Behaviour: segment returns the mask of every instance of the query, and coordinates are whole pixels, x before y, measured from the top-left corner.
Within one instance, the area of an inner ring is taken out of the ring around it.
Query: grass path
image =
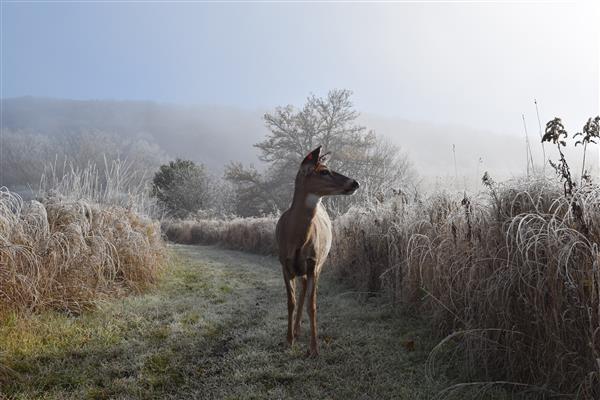
[[[365,302],[349,289],[331,279],[325,271],[319,287],[318,313],[322,354],[317,359],[305,358],[308,343],[306,317],[300,342],[290,349],[285,342],[286,316],[285,290],[276,259],[202,246],[172,246],[173,264],[158,287],[150,293],[105,303],[97,310],[78,317],[68,317],[54,312],[26,318],[13,316],[0,323],[0,364],[10,368],[0,369],[0,396],[17,399],[41,398],[48,399],[152,399],[156,398],[179,399],[427,399],[438,389],[425,381],[426,335],[418,323],[397,316],[376,297]],[[405,344],[414,340],[415,351]]]

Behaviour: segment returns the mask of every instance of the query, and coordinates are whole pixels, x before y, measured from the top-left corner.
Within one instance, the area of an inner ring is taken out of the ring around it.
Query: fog
[[[136,139],[144,139],[159,146],[164,153],[164,158],[184,157],[203,164],[219,175],[227,163],[236,161],[261,167],[257,150],[253,145],[269,134],[263,122],[263,113],[269,110],[246,110],[235,107],[213,106],[185,106],[152,102],[130,101],[85,101],[24,97],[2,100],[4,131],[52,136],[83,133],[116,135]],[[514,135],[503,135],[496,132],[491,127],[482,129],[449,124],[445,125],[414,121],[372,113],[361,113],[358,122],[395,144],[408,154],[417,171],[427,186],[442,186],[450,179],[455,186],[454,151],[460,187],[477,188],[483,171],[489,171],[497,180],[524,175],[527,167],[524,131]],[[537,119],[532,119],[527,127],[535,165],[540,170],[543,158]],[[574,165],[580,164],[581,150],[567,152]],[[547,156],[556,161],[558,155],[553,146],[546,144]],[[596,171],[598,163],[596,158],[590,157],[587,162],[591,170]]]
[[[542,163],[534,98],[539,102],[541,123],[560,116],[570,134],[580,130],[587,118],[598,114],[598,7],[587,3],[454,3],[304,4],[197,4],[2,3],[2,128],[51,135],[67,131],[92,130],[152,138],[170,157],[190,158],[219,171],[228,161],[257,162],[254,144],[267,134],[261,115],[281,105],[301,106],[309,94],[325,95],[332,88],[352,89],[355,109],[361,113],[360,122],[408,152],[420,174],[433,181],[458,174],[462,180],[475,182],[484,169],[501,178],[523,174],[526,166],[522,113],[526,119],[535,163]],[[456,173],[452,147],[456,152]]]
[[[485,0],[0,0],[0,398],[144,398],[483,399],[600,399],[600,201],[599,2]]]

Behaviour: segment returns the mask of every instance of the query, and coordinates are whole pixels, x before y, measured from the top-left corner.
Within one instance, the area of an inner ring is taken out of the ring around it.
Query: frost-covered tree
[[[121,137],[115,134],[92,131],[77,132],[52,136],[18,131],[4,130],[0,137],[2,152],[0,159],[0,186],[16,187],[21,186],[37,186],[43,173],[50,167],[61,169],[65,165],[80,170],[93,165],[100,173],[100,177],[104,176],[104,169],[114,161],[119,160],[127,163],[129,169],[141,178],[145,174],[145,180],[152,179],[145,172],[154,170],[166,160],[166,155],[157,144],[146,138],[140,137]]]
[[[391,192],[414,178],[414,172],[407,156],[396,147],[382,140],[357,122],[359,114],[354,108],[351,99],[352,92],[348,90],[332,90],[325,97],[309,96],[301,110],[291,106],[279,107],[264,116],[265,123],[270,132],[264,140],[255,145],[260,151],[259,159],[268,164],[266,169],[262,174],[252,167],[246,168],[239,164],[230,164],[226,169],[225,178],[234,184],[237,190],[238,203],[237,212],[242,215],[253,215],[286,209],[289,205],[295,174],[300,163],[309,152],[320,145],[331,154],[328,163],[333,169],[359,180],[363,188],[355,197],[327,199],[341,213],[353,202],[364,200],[366,196]]]
[[[204,167],[189,160],[176,159],[160,167],[159,171],[154,175],[151,195],[156,197],[159,202],[172,217],[185,217],[208,206],[208,179]]]

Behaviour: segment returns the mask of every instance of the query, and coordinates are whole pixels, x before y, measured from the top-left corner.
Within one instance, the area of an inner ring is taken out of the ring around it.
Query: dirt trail
[[[98,398],[257,399],[427,399],[437,391],[424,378],[425,349],[424,334],[418,323],[396,316],[380,299],[360,300],[358,295],[332,279],[325,270],[319,286],[318,314],[322,355],[317,359],[305,358],[308,341],[306,316],[299,343],[290,349],[285,341],[286,317],[285,289],[276,259],[204,246],[173,246],[174,261],[162,284],[151,293],[109,303],[89,315],[76,318],[52,315],[40,317],[36,322],[17,321],[0,329],[0,344],[5,343],[4,361],[19,377],[5,383],[0,391],[12,398]],[[25,328],[33,332],[50,332],[50,337],[65,338],[60,344],[48,345],[50,339],[31,345],[34,340],[14,336]],[[19,349],[21,340],[28,340],[26,350]],[[417,348],[413,351],[406,341],[414,341]]]

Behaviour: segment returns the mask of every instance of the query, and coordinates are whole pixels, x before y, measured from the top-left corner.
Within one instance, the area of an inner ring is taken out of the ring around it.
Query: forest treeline
[[[329,208],[338,215],[347,210],[350,205],[364,202],[366,198],[381,198],[395,193],[414,191],[417,175],[408,155],[396,146],[357,122],[359,114],[352,104],[350,90],[332,90],[325,97],[309,96],[302,107],[287,106],[279,107],[262,117],[268,132],[262,140],[253,144],[258,152],[257,164],[223,160],[223,172],[219,172],[198,161],[183,159],[171,159],[151,138],[96,131],[92,129],[57,132],[51,135],[7,129],[3,130],[2,142],[3,148],[1,184],[10,188],[34,188],[34,192],[48,189],[46,175],[62,175],[83,170],[91,166],[99,171],[98,178],[104,185],[110,167],[116,161],[120,162],[131,184],[137,186],[142,182],[147,182],[147,192],[157,199],[163,216],[186,217],[194,213],[206,216],[259,216],[281,212],[289,205],[297,166],[307,153],[320,144],[331,153],[330,163],[333,168],[360,181],[364,188],[356,197],[329,200]]]

